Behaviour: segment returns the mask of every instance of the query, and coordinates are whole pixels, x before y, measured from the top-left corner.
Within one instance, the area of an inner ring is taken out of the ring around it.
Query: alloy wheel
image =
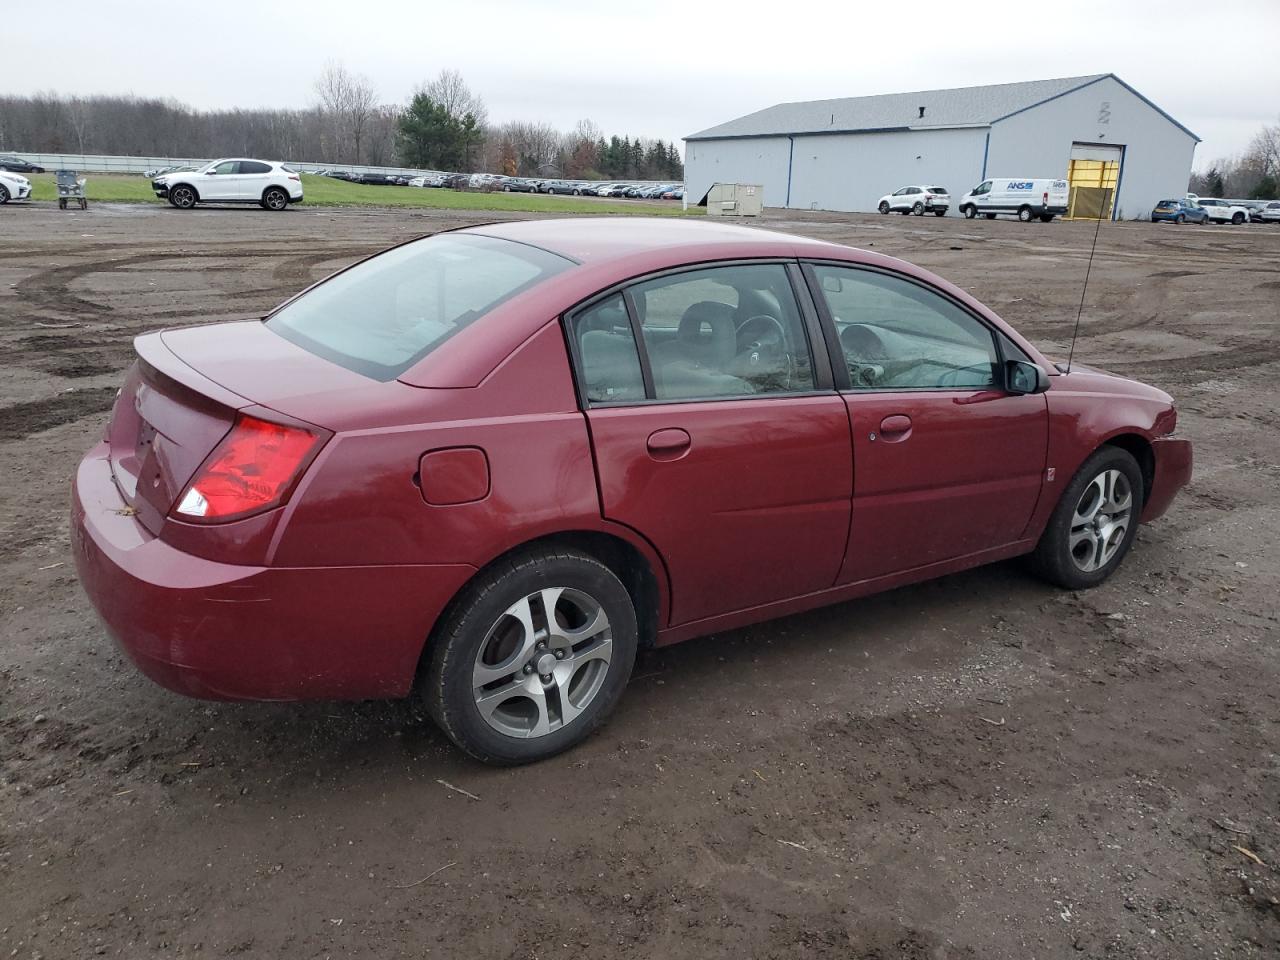
[[[1123,544],[1131,523],[1133,496],[1129,480],[1120,470],[1108,469],[1097,476],[1086,486],[1072,516],[1068,547],[1073,562],[1078,569],[1087,573],[1097,571],[1108,564]]]
[[[610,667],[613,645],[612,627],[602,605],[587,593],[567,587],[548,587],[527,595],[507,608],[489,630],[479,648],[472,673],[472,694],[478,713],[490,727],[507,736],[519,738],[540,738],[570,725],[592,702],[601,690]]]

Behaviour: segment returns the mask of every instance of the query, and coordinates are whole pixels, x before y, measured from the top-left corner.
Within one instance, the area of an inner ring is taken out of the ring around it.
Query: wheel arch
[[[425,639],[419,656],[415,684],[422,679],[440,626],[445,623],[476,581],[494,565],[513,556],[543,548],[566,548],[580,551],[603,563],[619,578],[630,595],[636,611],[640,650],[654,647],[658,631],[665,623],[669,600],[666,569],[659,556],[647,542],[639,542],[627,531],[572,529],[548,533],[525,540],[504,550],[479,567],[458,589],[440,612]]]
[[[190,188],[195,194],[197,202],[201,202],[202,198],[198,187],[193,183],[185,181],[180,181],[177,183],[173,184],[168,187],[170,193],[178,187],[183,186]]]
[[[1139,433],[1127,432],[1108,437],[1100,447],[1113,446],[1122,449],[1131,454],[1138,463],[1143,478],[1143,504],[1148,501],[1153,488],[1155,469],[1154,451],[1149,440]]]

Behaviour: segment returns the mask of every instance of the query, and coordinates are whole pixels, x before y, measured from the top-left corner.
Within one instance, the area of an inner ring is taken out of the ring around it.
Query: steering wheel
[[[782,371],[787,379],[787,386],[791,383],[794,361],[787,348],[785,331],[780,321],[768,314],[752,315],[737,330],[737,348],[739,360],[745,357],[744,365],[749,375],[751,370],[758,367],[767,372]]]

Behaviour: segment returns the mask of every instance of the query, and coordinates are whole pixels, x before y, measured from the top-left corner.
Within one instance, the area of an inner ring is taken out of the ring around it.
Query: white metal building
[[[1073,216],[1097,217],[1099,209],[1114,218],[1144,217],[1158,200],[1186,192],[1197,136],[1112,73],[1089,76],[964,88],[780,104],[686,136],[686,181],[691,199],[703,197],[714,182],[763,183],[766,206],[845,211],[875,211],[879,198],[907,184],[944,185],[953,195],[952,215],[959,197],[988,177],[1050,177],[1070,180]]]

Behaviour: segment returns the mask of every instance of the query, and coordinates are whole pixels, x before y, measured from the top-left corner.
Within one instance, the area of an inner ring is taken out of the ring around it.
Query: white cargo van
[[[1015,215],[1025,223],[1037,217],[1044,222],[1049,222],[1057,215],[1063,215],[1067,212],[1069,195],[1068,182],[1063,179],[1027,178],[1009,178],[999,177],[985,180],[961,198],[958,209],[968,219],[982,213],[987,219],[993,219],[999,214]]]

